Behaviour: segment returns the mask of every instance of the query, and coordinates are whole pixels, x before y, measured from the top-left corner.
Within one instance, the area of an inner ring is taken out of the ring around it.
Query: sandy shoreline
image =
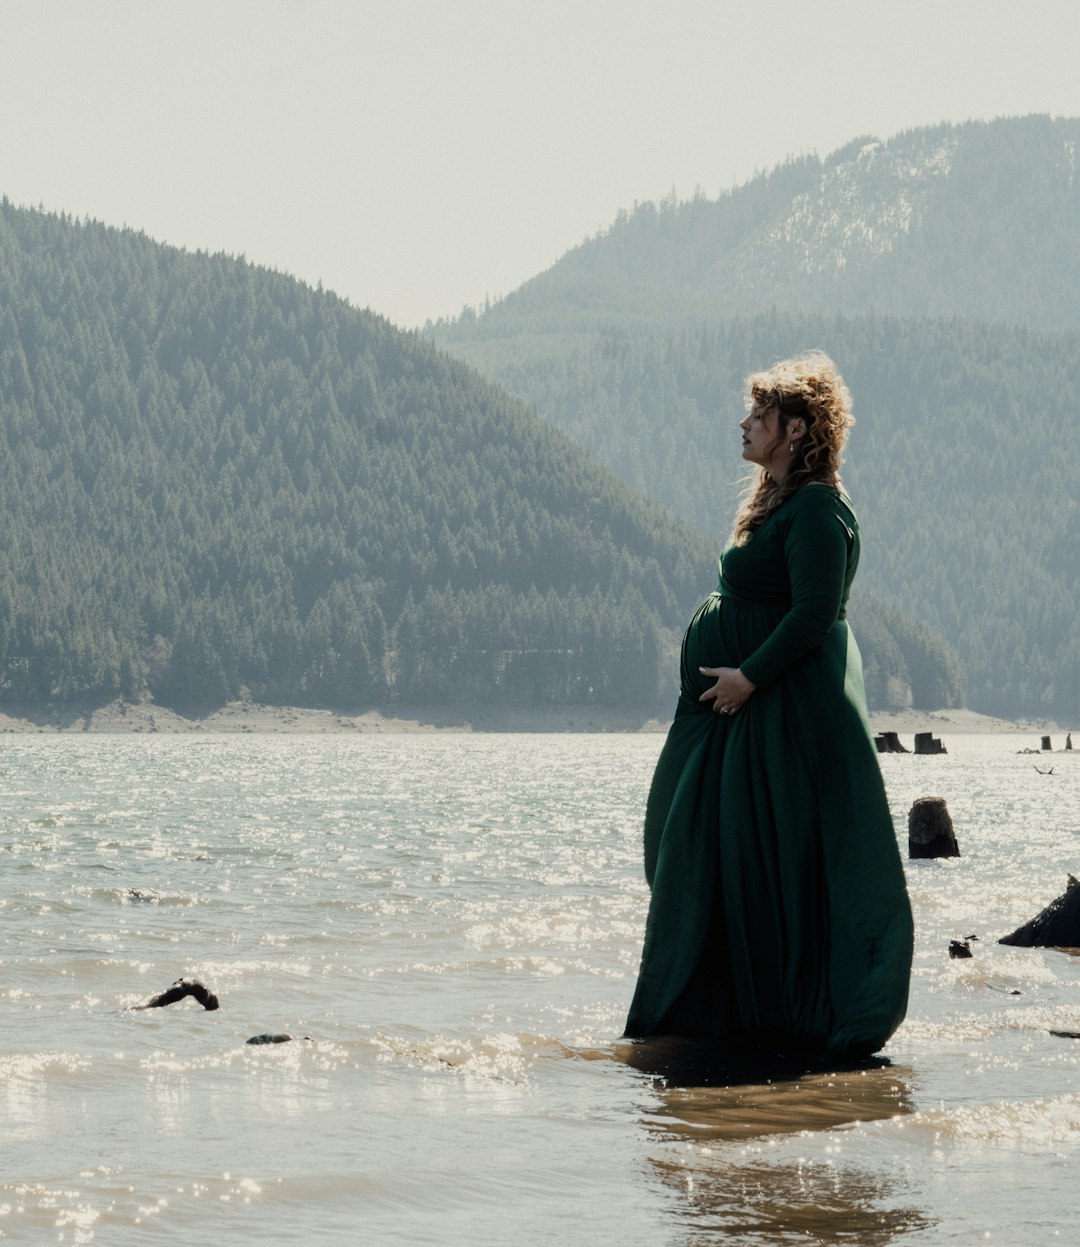
[[[666,732],[669,720],[626,709],[593,706],[530,708],[484,705],[366,708],[350,712],[298,707],[279,707],[239,700],[198,716],[187,716],[151,703],[114,702],[98,707],[36,709],[0,713],[0,733],[71,732],[172,734],[191,733],[384,733],[487,732]],[[1026,733],[1035,738],[1045,734],[1063,734],[1067,729],[1048,722],[1002,720],[963,709],[931,711],[878,712],[870,716],[874,732],[894,731],[903,736],[926,730],[946,739],[948,734],[993,733]]]
[[[1048,720],[1006,720],[960,708],[934,711],[907,710],[896,712],[872,712],[870,718],[874,732],[895,731],[902,735],[928,731],[939,737],[948,734],[1021,733],[1039,736],[1048,734],[1062,736],[1069,728]]]
[[[316,733],[555,732],[634,732],[667,730],[667,722],[633,710],[590,706],[526,708],[489,705],[372,707],[351,711],[269,705],[239,700],[199,715],[184,715],[151,703],[124,703],[119,701],[98,707],[29,709],[0,713],[0,732],[182,733]]]

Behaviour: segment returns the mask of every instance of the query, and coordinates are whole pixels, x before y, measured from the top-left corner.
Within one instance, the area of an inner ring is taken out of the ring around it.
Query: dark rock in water
[[[951,940],[949,946],[949,956],[954,959],[971,958],[973,955],[968,940]]]
[[[908,846],[909,858],[918,859],[960,856],[951,818],[944,797],[919,797],[912,805],[908,819]]]
[[[220,1006],[218,998],[199,981],[190,979],[180,979],[164,992],[152,997],[141,1005],[133,1006],[137,1009],[146,1009],[168,1006],[188,996],[192,996],[207,1010],[218,1010]]]
[[[286,1033],[263,1033],[249,1038],[246,1043],[250,1045],[261,1044],[278,1044],[292,1041],[294,1037]]]
[[[1034,918],[1008,935],[998,940],[1000,944],[1023,947],[1043,947],[1080,948],[1080,882],[1069,874],[1066,891],[1047,906]]]

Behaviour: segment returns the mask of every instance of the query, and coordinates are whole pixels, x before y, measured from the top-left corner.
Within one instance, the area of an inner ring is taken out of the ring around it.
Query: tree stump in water
[[[886,732],[878,733],[874,740],[879,753],[905,753],[910,752],[900,743],[897,732]]]
[[[1051,736],[1043,736],[1041,739],[1041,749],[1044,751],[1051,751],[1052,749]]]
[[[920,797],[914,802],[908,815],[908,850],[910,859],[950,857],[960,856],[951,818],[944,797]]]
[[[935,737],[929,732],[915,733],[914,742],[914,751],[916,755],[943,754],[947,751],[941,740]]]

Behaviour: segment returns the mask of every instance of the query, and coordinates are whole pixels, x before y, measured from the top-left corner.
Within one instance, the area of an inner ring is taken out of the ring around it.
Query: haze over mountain
[[[884,141],[868,136],[855,139],[826,158],[798,157],[717,198],[641,204],[483,313],[481,330],[468,314],[437,329],[440,342],[474,342],[510,333],[551,334],[620,330],[643,332],[681,322],[766,311],[958,317],[1043,327],[1080,326],[1080,120],[1038,116],[914,130]]]
[[[1080,459],[1070,445],[1066,423],[1080,380],[1080,181],[1076,178],[1080,121],[1030,117],[912,131],[886,141],[860,137],[826,159],[796,159],[714,201],[641,205],[498,304],[428,328],[434,340],[534,403],[539,412],[599,455],[627,480],[718,541],[726,534],[741,474],[733,423],[741,416],[742,377],[754,369],[811,346],[836,357],[854,392],[857,420],[844,479],[855,495],[867,538],[857,591],[913,613],[957,648],[965,667],[968,703],[986,712],[1080,718],[1080,564],[1075,536],[1080,510]]]

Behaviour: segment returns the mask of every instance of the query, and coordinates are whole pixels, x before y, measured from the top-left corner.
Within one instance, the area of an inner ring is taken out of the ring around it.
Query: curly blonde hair
[[[838,485],[842,451],[853,423],[851,394],[832,360],[821,351],[815,351],[776,364],[770,369],[750,375],[746,382],[746,407],[778,411],[778,446],[783,443],[790,420],[802,416],[807,430],[796,446],[790,466],[782,483],[777,483],[765,468],[752,481],[736,516],[732,537],[737,544],[744,544],[769,515],[798,490],[812,481]]]

